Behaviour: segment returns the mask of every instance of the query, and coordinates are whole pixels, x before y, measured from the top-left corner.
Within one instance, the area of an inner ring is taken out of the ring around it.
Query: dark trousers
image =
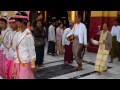
[[[117,42],[118,46],[117,44],[117,52],[119,60],[120,60],[120,42]]]
[[[47,53],[49,54],[50,53],[55,54],[55,42],[51,41],[49,41],[48,45],[48,49]]]
[[[38,65],[38,66],[43,64],[44,56],[44,47],[46,46],[42,45],[40,46],[35,46],[36,56],[36,60],[35,64]]]

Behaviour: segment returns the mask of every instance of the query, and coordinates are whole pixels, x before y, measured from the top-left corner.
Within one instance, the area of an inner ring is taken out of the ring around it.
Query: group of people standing
[[[2,29],[1,35],[2,37],[2,43],[0,47],[0,76],[2,76],[5,80],[5,78],[8,79],[34,79],[34,74],[33,74],[35,67],[36,56],[34,43],[34,39],[29,29],[27,28],[28,18],[27,14],[24,12],[17,12],[14,16],[9,19],[8,19],[5,17],[1,17],[0,20],[0,26]]]
[[[48,30],[48,42],[49,40],[48,49],[48,54],[52,53],[50,54],[55,55],[57,52],[57,55],[62,54],[60,55],[64,54],[64,63],[67,64],[72,63],[73,61],[73,54],[78,65],[77,69],[76,67],[75,70],[79,70],[78,71],[82,69],[82,57],[81,55],[84,48],[85,46],[86,48],[87,42],[87,31],[86,26],[82,23],[81,22],[81,17],[79,14],[76,18],[76,22],[75,24],[71,22],[70,21],[69,26],[67,29],[66,27],[64,31],[63,28],[63,24],[61,23],[59,23],[57,28],[56,29],[55,31],[55,21],[53,21]],[[56,35],[55,33],[56,30]]]
[[[52,54],[53,56],[58,55],[63,55],[63,51],[62,42],[63,31],[64,33],[63,28],[63,24],[61,21],[56,28],[55,26],[56,24],[56,21],[53,20],[51,25],[49,26],[48,31],[48,50],[47,54]]]
[[[42,16],[43,15],[39,14],[37,19],[32,22],[32,26],[30,27],[26,26],[28,25],[28,18],[29,18],[25,12],[18,11],[13,17],[12,17],[8,19],[5,17],[1,17],[0,20],[0,27],[2,30],[1,34],[2,40],[2,42],[0,48],[0,74],[3,78],[12,79],[12,78],[17,79],[34,79],[34,75],[33,72],[35,71],[35,67],[40,67],[43,65],[44,57],[45,41],[48,34],[48,48],[47,54],[54,56],[59,55],[63,55],[64,53],[64,64],[68,64],[73,62],[73,56],[78,66],[74,69],[78,71],[83,70],[82,66],[82,62],[83,56],[82,54],[85,49],[86,51],[87,45],[87,30],[86,26],[82,23],[81,22],[81,16],[79,15],[76,16],[76,22],[74,23],[70,22],[68,27],[63,29],[64,25],[61,21],[56,28],[56,22],[54,19],[51,23],[51,24],[48,29],[48,33],[46,31],[43,20],[42,21]],[[116,56],[120,62],[120,28],[119,24],[120,22],[119,20],[115,20],[115,26],[113,26],[111,32],[109,30],[107,22],[103,24],[103,29],[98,33],[100,37],[98,41],[93,38],[91,42],[96,45],[99,45],[98,53],[97,53],[95,65],[95,69],[99,74],[103,72],[103,71],[107,71],[107,60],[110,52],[111,57],[111,61],[109,62],[113,62],[113,60]]]
[[[118,58],[118,61],[120,61],[120,20],[116,19],[115,21],[114,19],[114,25],[111,30],[112,38],[112,46],[113,46],[110,53],[111,57],[111,59],[110,63],[113,63],[113,59]]]

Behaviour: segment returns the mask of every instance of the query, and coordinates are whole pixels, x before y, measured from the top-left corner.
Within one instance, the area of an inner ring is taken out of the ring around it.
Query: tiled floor
[[[105,72],[101,74],[103,75],[98,75],[94,70],[94,65],[93,65],[95,62],[96,54],[94,53],[85,52],[87,53],[85,54],[83,60],[84,58],[83,65],[83,69],[85,70],[80,71],[76,71],[64,74],[63,72],[62,72],[63,74],[61,75],[60,75],[53,77],[47,79],[120,79],[120,61],[119,63],[116,58],[114,61],[114,63],[110,64],[112,63],[108,63],[108,66],[111,67],[113,67],[109,69],[108,72]],[[43,69],[44,68],[47,68],[63,64],[64,62],[63,63],[63,58],[62,54],[61,56],[54,56],[46,55],[46,51],[48,50],[45,50],[44,65]],[[75,61],[71,64],[69,65],[75,66],[77,65]],[[60,72],[59,69],[58,72]],[[108,61],[110,60],[109,58]],[[47,74],[49,74],[48,72]],[[42,74],[42,71],[41,72]]]
[[[108,63],[108,66],[111,67],[108,71],[109,72],[105,72],[101,74],[103,75],[99,75],[95,72],[94,71],[94,65],[93,65],[95,62],[96,55],[97,54],[93,53],[86,52],[86,53],[83,59],[84,59],[83,64],[83,69],[85,69],[81,71],[77,71],[61,75],[59,75],[55,77],[49,78],[50,79],[119,79],[120,77],[120,62],[118,62],[116,58],[114,61],[114,63],[110,64],[112,63]],[[63,56],[58,56],[52,57],[54,56],[45,55],[45,59],[44,64],[45,62],[44,68],[47,68],[53,66],[59,65],[64,63],[63,60]],[[77,65],[75,61],[70,65],[75,66]],[[109,57],[108,62],[110,59]]]

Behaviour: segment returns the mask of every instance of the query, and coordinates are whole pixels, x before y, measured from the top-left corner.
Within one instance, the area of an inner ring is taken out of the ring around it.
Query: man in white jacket
[[[82,69],[82,52],[84,48],[84,45],[86,48],[87,44],[87,31],[86,26],[82,23],[81,22],[81,17],[79,14],[76,18],[76,23],[73,28],[71,32],[68,34],[66,38],[68,38],[68,39],[72,36],[74,36],[73,47],[73,53],[76,61],[78,65],[77,69],[76,67],[75,69],[79,71]]]
[[[48,49],[47,54],[53,54],[51,55],[55,56],[55,44],[56,40],[55,35],[55,21],[52,21],[52,23],[49,27],[48,32]]]

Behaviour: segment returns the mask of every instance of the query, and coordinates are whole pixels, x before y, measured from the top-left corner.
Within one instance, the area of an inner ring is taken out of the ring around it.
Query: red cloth
[[[3,54],[3,50],[1,50],[0,53],[0,76],[4,79],[8,78],[7,77],[7,71],[6,62],[7,58],[6,60],[6,55]]]
[[[65,50],[64,59],[65,63],[67,61],[69,63],[73,61],[73,56],[72,47],[72,43],[71,41],[70,45],[65,45]]]
[[[14,61],[12,60],[8,60],[6,61],[7,67],[7,79],[12,79],[12,76],[14,68]]]

